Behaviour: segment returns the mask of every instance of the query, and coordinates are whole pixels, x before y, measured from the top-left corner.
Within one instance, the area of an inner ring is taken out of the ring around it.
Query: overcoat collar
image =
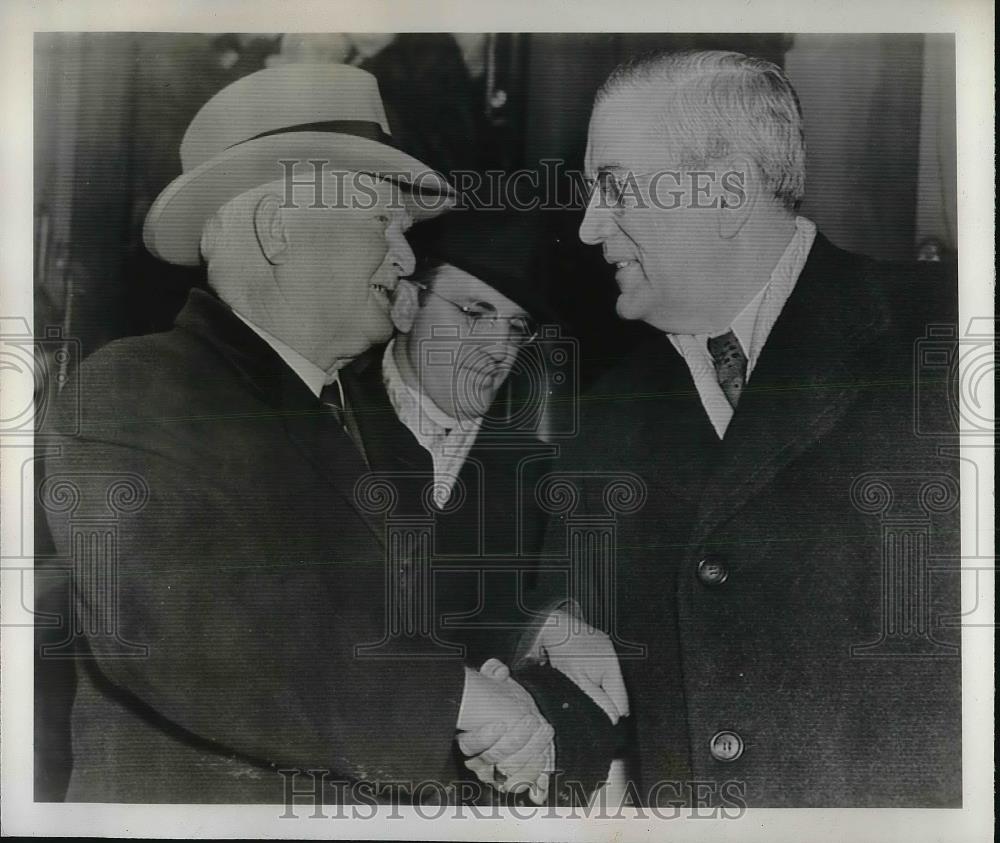
[[[420,446],[415,437],[398,418],[383,384],[382,375],[382,360],[387,346],[379,345],[371,348],[342,370],[341,377],[358,416],[362,433],[372,466],[388,470],[433,472],[432,461],[426,450]]]
[[[654,470],[642,474],[654,495],[663,492],[694,502],[698,501],[704,480],[721,445],[700,401],[686,364],[661,331],[650,333],[583,398],[581,409],[582,424],[589,425],[596,418],[603,427],[596,435],[611,438],[612,453],[620,452],[630,461],[636,459]]]
[[[175,321],[177,327],[194,335],[211,347],[231,365],[250,391],[280,418],[289,439],[358,513],[380,541],[384,541],[383,528],[366,509],[359,504],[355,489],[358,480],[369,471],[351,439],[302,380],[259,335],[235,315],[229,306],[208,293],[195,289],[190,294],[187,302]]]
[[[803,271],[768,339],[752,377],[742,395],[703,493],[693,541],[699,543],[747,502],[780,471],[834,427],[846,410],[866,388],[871,388],[871,362],[875,355],[864,352],[884,334],[889,324],[887,306],[865,270],[868,260],[842,251],[818,234]]]

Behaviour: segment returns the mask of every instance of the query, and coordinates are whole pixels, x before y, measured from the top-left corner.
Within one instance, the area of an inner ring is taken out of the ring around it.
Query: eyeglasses
[[[475,305],[462,305],[438,293],[425,284],[413,282],[416,287],[422,291],[438,298],[454,307],[464,314],[470,326],[470,333],[482,336],[496,336],[503,325],[507,327],[506,335],[518,346],[524,346],[534,341],[538,335],[538,324],[528,316],[501,316],[491,309]]]
[[[584,183],[587,190],[588,203],[592,201],[595,190],[600,190],[602,201],[605,207],[610,207],[614,209],[621,209],[634,206],[640,198],[637,194],[637,179],[656,175],[658,171],[642,173],[628,173],[624,176],[620,177],[610,170],[600,170],[596,179],[585,178]],[[632,205],[626,205],[625,200],[627,195],[631,201]]]

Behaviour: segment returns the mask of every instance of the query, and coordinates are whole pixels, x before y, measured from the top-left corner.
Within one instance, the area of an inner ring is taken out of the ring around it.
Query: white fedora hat
[[[292,170],[297,182],[313,178],[307,162],[324,161],[324,168],[390,177],[402,186],[401,195],[415,221],[436,216],[452,207],[455,194],[442,175],[392,145],[389,126],[374,75],[352,66],[332,64],[290,64],[256,72],[234,82],[212,97],[198,112],[185,133],[180,150],[182,173],[161,192],[146,216],[143,232],[144,244],[155,256],[175,264],[196,266],[200,261],[199,244],[204,223],[226,202],[249,189],[287,177],[280,161],[302,162],[303,167]]]

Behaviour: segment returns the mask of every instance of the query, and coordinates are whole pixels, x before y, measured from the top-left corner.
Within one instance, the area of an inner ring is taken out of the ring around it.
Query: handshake
[[[490,659],[477,671],[467,668],[465,690],[458,725],[458,744],[466,759],[465,764],[481,781],[507,793],[527,792],[534,803],[543,804],[548,798],[550,776],[556,768],[555,731],[539,710],[532,695],[512,676],[507,666],[497,659]],[[556,611],[549,616],[527,657],[530,661],[545,663],[565,676],[600,708],[613,724],[629,714],[628,701],[617,657],[608,636],[563,611]]]

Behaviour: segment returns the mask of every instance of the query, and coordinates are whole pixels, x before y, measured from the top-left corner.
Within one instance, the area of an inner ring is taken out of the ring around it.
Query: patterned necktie
[[[747,358],[737,338],[733,332],[729,330],[726,334],[708,339],[707,343],[709,352],[714,362],[718,382],[731,406],[735,409],[737,405],[746,380]]]
[[[368,459],[356,418],[346,400],[346,395],[338,379],[324,387],[320,394],[320,399],[323,405],[333,416],[351,439],[365,463],[368,465]]]

